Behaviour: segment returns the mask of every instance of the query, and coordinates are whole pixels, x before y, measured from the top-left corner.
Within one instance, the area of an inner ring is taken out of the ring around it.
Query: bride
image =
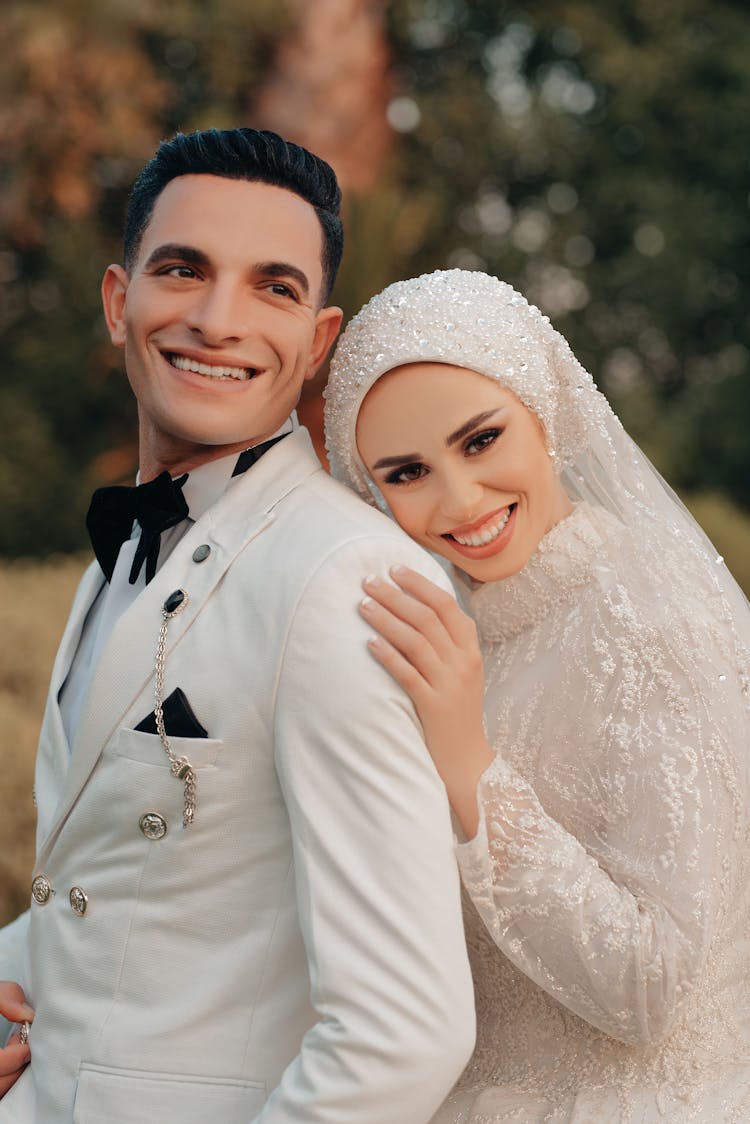
[[[750,1115],[750,849],[748,836],[749,612],[747,601],[698,526],[627,434],[560,334],[510,286],[482,273],[451,270],[396,283],[370,301],[345,330],[332,365],[326,404],[327,440],[333,474],[394,517],[413,538],[451,564],[461,601],[475,626],[448,595],[407,570],[367,582],[362,611],[375,630],[372,654],[410,693],[455,814],[478,1011],[478,1041],[473,1059],[435,1121],[445,1124],[749,1121]]]

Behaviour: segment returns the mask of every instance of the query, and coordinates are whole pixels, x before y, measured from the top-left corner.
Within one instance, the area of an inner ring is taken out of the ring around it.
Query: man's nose
[[[250,311],[247,298],[230,283],[215,282],[202,288],[190,308],[186,316],[186,322],[191,331],[200,335],[206,343],[215,345],[244,338],[248,333],[250,325]]]

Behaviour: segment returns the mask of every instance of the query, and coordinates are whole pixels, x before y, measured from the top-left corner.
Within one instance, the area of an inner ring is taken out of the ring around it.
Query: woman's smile
[[[514,503],[480,518],[470,525],[454,528],[452,532],[443,533],[442,537],[459,552],[469,557],[487,557],[504,549],[510,540],[513,532],[513,519],[517,505]]]

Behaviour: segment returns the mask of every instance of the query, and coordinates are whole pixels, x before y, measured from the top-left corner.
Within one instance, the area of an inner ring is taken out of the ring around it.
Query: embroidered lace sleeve
[[[479,781],[480,826],[475,839],[457,848],[465,885],[496,944],[518,968],[568,1008],[613,1037],[640,1044],[659,1040],[668,1033],[682,997],[700,980],[712,938],[734,883],[740,818],[738,790],[730,747],[732,734],[722,717],[719,676],[715,698],[708,698],[689,673],[689,655],[680,667],[669,645],[650,638],[641,651],[640,698],[631,706],[623,694],[634,678],[623,667],[636,650],[627,629],[615,632],[609,617],[609,643],[599,649],[615,684],[604,707],[585,695],[575,708],[576,720],[567,726],[563,717],[565,674],[561,669],[562,703],[553,687],[537,700],[560,739],[540,751],[534,788],[499,755]],[[569,652],[568,668],[584,657],[578,647]]]

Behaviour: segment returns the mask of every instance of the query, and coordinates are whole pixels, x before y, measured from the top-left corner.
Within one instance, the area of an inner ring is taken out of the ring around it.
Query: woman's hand
[[[361,605],[362,616],[380,635],[368,643],[373,655],[410,696],[423,727],[426,743],[445,786],[452,806],[468,839],[476,833],[478,818],[476,800],[477,781],[494,757],[483,728],[484,679],[482,662],[474,623],[459,607],[453,597],[420,574],[399,565],[390,571],[396,586],[378,577],[367,578],[363,584],[367,596]]]
[[[20,1034],[14,1034],[4,1048],[0,1048],[0,1099],[8,1091],[18,1078],[30,1060],[30,1050],[28,1044],[21,1043]],[[28,1006],[23,990],[18,984],[8,981],[0,981],[0,1014],[9,1021],[18,1023],[31,1022],[34,1016],[33,1009]]]

